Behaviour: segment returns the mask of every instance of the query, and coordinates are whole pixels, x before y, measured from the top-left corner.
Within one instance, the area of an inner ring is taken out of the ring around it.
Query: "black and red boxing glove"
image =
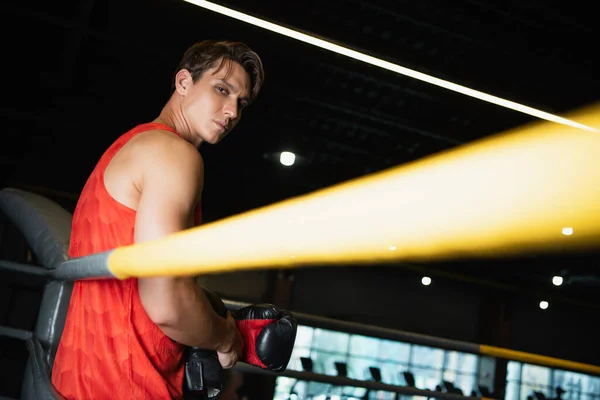
[[[244,350],[240,361],[274,372],[282,372],[286,369],[292,354],[297,331],[297,323],[292,314],[271,304],[255,304],[231,312],[236,322],[244,342]]]
[[[290,312],[282,310],[271,304],[256,304],[230,312],[235,319],[243,341],[244,350],[239,360],[248,364],[275,372],[281,372],[285,370],[292,354],[297,330],[296,320]],[[185,357],[184,390],[186,399],[218,400],[222,393],[224,381],[223,370],[218,360],[217,352],[191,347],[187,347]],[[205,293],[213,308],[220,315],[226,317],[227,309],[221,298],[216,294],[204,288]]]

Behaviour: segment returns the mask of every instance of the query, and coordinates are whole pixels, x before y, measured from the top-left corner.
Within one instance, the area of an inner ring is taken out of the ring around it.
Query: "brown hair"
[[[226,62],[236,62],[241,65],[250,77],[251,83],[250,97],[249,102],[253,102],[256,99],[264,81],[264,72],[262,62],[258,54],[251,49],[245,44],[240,42],[224,41],[207,40],[196,43],[186,50],[181,60],[178,65],[176,73],[182,69],[188,70],[191,74],[194,82],[200,79],[204,72],[214,67],[219,60],[220,64],[216,70],[220,70]],[[175,84],[173,80],[172,87],[174,90]]]

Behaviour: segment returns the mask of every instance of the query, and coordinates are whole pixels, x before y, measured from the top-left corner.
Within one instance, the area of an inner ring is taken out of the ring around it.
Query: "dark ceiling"
[[[67,0],[59,2],[10,0],[2,2],[5,69],[1,110],[5,146],[0,149],[2,185],[45,188],[76,197],[98,157],[114,139],[134,125],[155,118],[169,95],[171,76],[182,52],[193,42],[211,37],[245,41],[261,55],[266,69],[266,83],[257,103],[248,108],[240,125],[220,146],[201,148],[207,168],[204,210],[206,220],[218,219],[396,165],[400,165],[532,121],[532,117],[337,55],[177,0]],[[218,0],[220,4],[309,33],[425,73],[550,112],[561,113],[599,100],[597,42],[600,28],[590,6],[574,1],[390,0],[266,1]],[[547,257],[443,263],[432,267],[467,278],[523,287],[534,285],[548,291],[552,274],[570,268],[575,284],[561,290],[562,295],[600,305],[595,293],[599,279],[596,254],[551,259]],[[276,154],[284,149],[296,152],[299,162],[291,169],[278,165]]]

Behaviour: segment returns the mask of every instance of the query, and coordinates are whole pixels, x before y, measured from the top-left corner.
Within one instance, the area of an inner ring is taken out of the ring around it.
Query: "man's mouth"
[[[215,121],[216,125],[219,127],[222,132],[225,132],[227,130],[227,126],[224,124],[217,121]]]

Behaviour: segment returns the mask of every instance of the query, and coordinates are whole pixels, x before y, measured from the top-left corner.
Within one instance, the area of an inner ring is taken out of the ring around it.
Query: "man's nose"
[[[236,120],[238,116],[238,110],[237,101],[236,100],[232,101],[227,101],[224,107],[224,114],[228,116],[230,120]]]

